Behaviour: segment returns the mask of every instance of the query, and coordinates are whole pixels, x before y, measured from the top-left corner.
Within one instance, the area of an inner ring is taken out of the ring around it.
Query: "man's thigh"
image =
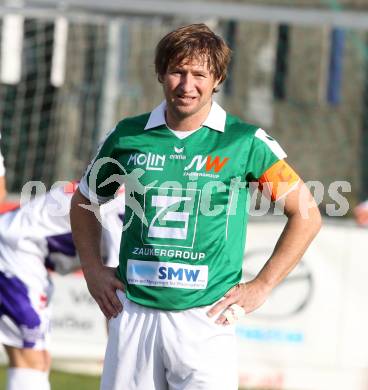
[[[237,358],[234,328],[215,324],[213,319],[209,319],[206,315],[207,308],[194,309],[178,312],[168,312],[147,308],[128,301],[124,294],[119,293],[124,308],[120,316],[109,321],[109,339],[105,357],[104,369],[101,384],[101,390],[218,390],[237,390]]]
[[[45,350],[37,350],[26,348],[18,348],[10,346],[4,345],[9,361],[9,366],[15,368],[28,368],[47,372],[50,368],[51,362],[51,358],[49,352]]]
[[[234,325],[219,325],[215,323],[216,318],[209,318],[206,314],[210,307],[202,307],[179,312],[167,312],[161,322],[167,372],[167,378],[170,390],[238,390],[238,367],[237,350]]]
[[[100,390],[168,390],[160,348],[157,342],[158,318],[155,311],[136,304],[128,300],[122,292],[118,291],[118,295],[123,305],[123,310],[116,318],[112,318],[109,322],[108,337],[108,342],[104,362],[104,367],[101,382]]]

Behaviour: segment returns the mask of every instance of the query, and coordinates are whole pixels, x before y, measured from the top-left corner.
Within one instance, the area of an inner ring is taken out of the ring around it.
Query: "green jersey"
[[[88,197],[96,196],[101,203],[111,198],[124,182],[126,198],[125,226],[122,236],[119,266],[116,273],[125,285],[127,297],[138,304],[166,310],[180,310],[212,304],[241,280],[247,221],[247,202],[250,181],[257,181],[268,168],[286,156],[278,143],[257,127],[246,123],[227,113],[214,102],[209,115],[200,129],[183,139],[179,139],[165,124],[165,102],[150,113],[122,120],[107,137],[90,165],[79,186],[81,193]]]

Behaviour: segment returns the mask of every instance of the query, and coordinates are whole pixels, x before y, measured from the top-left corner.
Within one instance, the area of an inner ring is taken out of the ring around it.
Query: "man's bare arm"
[[[312,196],[303,182],[300,182],[297,188],[286,196],[284,212],[288,219],[287,223],[279,239],[271,256],[256,277],[251,281],[237,285],[228,292],[223,300],[211,308],[208,314],[211,316],[220,313],[234,303],[242,307],[246,313],[250,313],[262,305],[272,291],[288,274],[296,265],[321,227],[321,217],[317,206],[314,201]],[[306,218],[304,205],[301,199],[310,203],[309,204],[308,214]],[[220,323],[226,323],[226,317],[221,315],[217,321]]]
[[[4,176],[0,176],[0,203],[4,201],[7,193],[6,190],[5,178]]]
[[[91,204],[89,200],[81,194],[78,188],[72,198],[70,216],[73,238],[74,243],[78,251],[82,267],[89,291],[98,304],[101,310],[108,319],[116,315],[122,310],[122,306],[116,294],[116,289],[124,290],[124,286],[120,280],[115,277],[115,269],[103,265],[100,246],[101,238],[101,225],[94,212],[82,207],[82,205],[90,206]]]

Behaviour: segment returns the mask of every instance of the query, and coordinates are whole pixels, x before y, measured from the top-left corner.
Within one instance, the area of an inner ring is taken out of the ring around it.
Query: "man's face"
[[[214,79],[213,75],[208,68],[207,62],[199,60],[193,60],[174,66],[169,66],[165,74],[161,79],[165,96],[167,103],[168,114],[174,115],[176,119],[183,119],[202,113],[200,112],[208,113],[211,103],[211,98],[214,90],[220,82]]]

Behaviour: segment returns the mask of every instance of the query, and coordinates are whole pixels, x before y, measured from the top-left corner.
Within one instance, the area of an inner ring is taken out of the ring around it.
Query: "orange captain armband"
[[[284,160],[280,160],[273,165],[265,171],[263,175],[258,179],[259,184],[259,188],[261,192],[274,201],[280,200],[283,197],[288,194],[291,190],[295,188],[300,179],[298,175]]]

